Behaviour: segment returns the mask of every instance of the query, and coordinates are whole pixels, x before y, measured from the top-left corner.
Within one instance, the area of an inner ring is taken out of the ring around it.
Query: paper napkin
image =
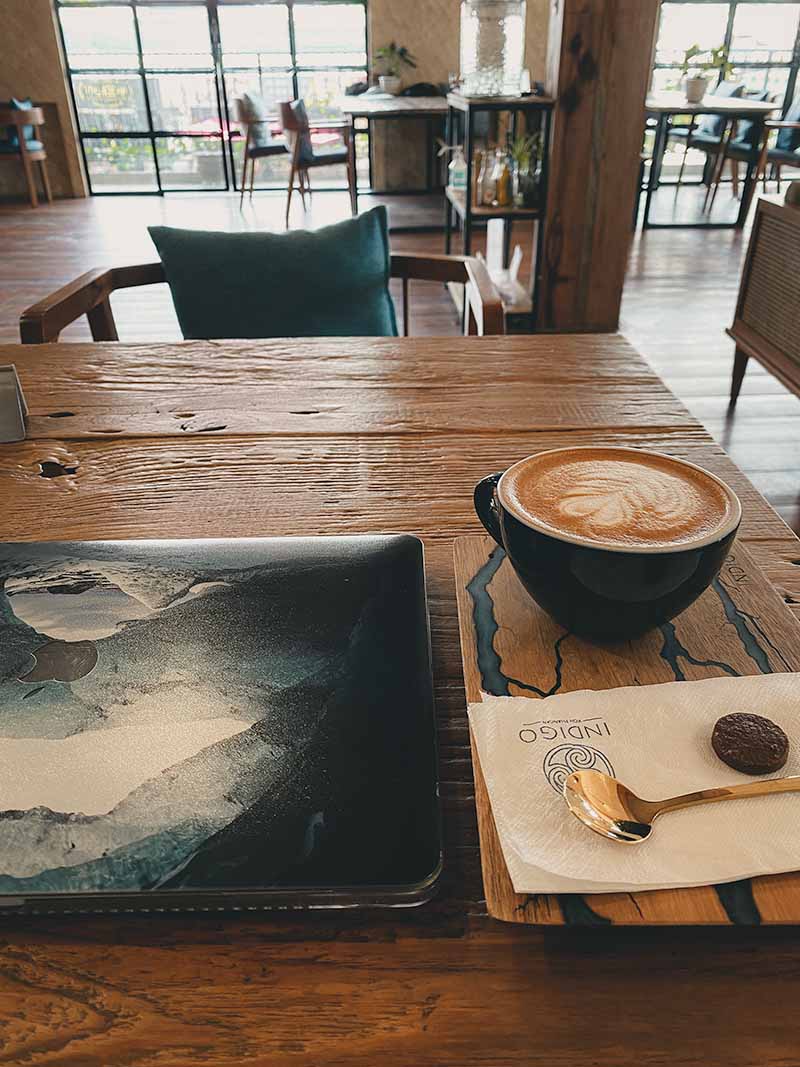
[[[715,720],[731,712],[751,712],[766,716],[781,726],[791,740],[787,765],[771,778],[800,773],[800,674],[776,674],[576,692],[539,700],[484,695],[481,702],[469,705],[469,717],[505,860],[516,892],[613,892],[702,885],[800,869],[800,793],[724,802],[661,816],[649,840],[633,847],[604,839],[582,825],[568,810],[562,796],[563,781],[575,769],[598,769],[614,775],[644,799],[660,799],[694,790],[755,780],[721,763],[710,745]]]

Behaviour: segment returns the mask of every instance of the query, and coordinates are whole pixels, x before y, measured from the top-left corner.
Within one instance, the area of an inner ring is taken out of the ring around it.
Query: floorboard
[[[633,238],[620,327],[683,402],[723,446],[790,525],[800,533],[800,403],[782,385],[758,367],[750,366],[735,413],[729,413],[727,402],[733,345],[723,330],[731,322],[748,233],[734,230],[658,230],[637,233]],[[240,211],[237,195],[178,194],[164,197],[100,197],[83,201],[61,201],[34,211],[21,204],[0,205],[0,231],[3,236],[0,264],[0,341],[17,341],[20,310],[93,266],[151,261],[156,255],[145,228],[154,224],[234,230],[282,229],[284,202],[283,194],[260,193]],[[120,293],[113,301],[122,340],[172,340],[181,337],[166,287]],[[459,332],[456,317],[442,285],[412,282],[411,333],[418,335],[450,335]],[[307,214],[294,204],[291,225],[317,227],[347,217],[345,193],[317,193]],[[396,250],[443,252],[442,234],[396,232],[391,241]],[[390,216],[394,226],[415,221],[412,198],[391,198]],[[84,323],[68,328],[64,341],[89,337]],[[428,197],[421,218],[427,224],[436,218],[437,204]],[[513,239],[522,244],[529,265],[529,235],[520,226]],[[362,197],[362,210],[381,199]],[[718,205],[730,209],[728,190]]]

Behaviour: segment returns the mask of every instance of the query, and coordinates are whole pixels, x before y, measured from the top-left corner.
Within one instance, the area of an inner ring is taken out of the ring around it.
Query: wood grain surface
[[[480,704],[484,693],[540,699],[557,693],[800,670],[800,626],[759,569],[743,544],[735,544],[713,586],[683,614],[634,641],[605,646],[588,643],[568,633],[532,601],[517,578],[504,553],[489,536],[460,538],[455,545],[455,575],[467,702]],[[598,923],[645,924],[800,923],[800,874],[765,877],[725,885],[649,892],[581,895],[515,894],[506,867],[475,742],[471,737],[484,890],[489,914],[509,922],[541,924],[567,923],[577,913]]]
[[[541,328],[555,330],[616,330],[630,246],[631,232],[620,221],[632,217],[640,159],[645,95],[651,77],[652,53],[659,16],[659,0],[550,0],[549,40],[546,88],[557,100],[554,117],[539,321]]]
[[[16,362],[31,408],[33,437],[0,449],[0,530],[3,539],[273,535],[409,530],[424,538],[431,614],[446,858],[443,891],[430,906],[388,913],[109,916],[0,923],[0,1062],[28,1067],[155,1067],[324,1065],[606,1067],[788,1067],[797,1063],[800,932],[792,928],[658,929],[593,928],[581,914],[569,926],[551,930],[496,922],[487,916],[482,886],[452,564],[453,537],[481,532],[470,501],[478,478],[534,451],[566,441],[625,442],[689,457],[726,477],[744,500],[743,539],[785,599],[800,601],[800,544],[699,425],[668,393],[632,348],[618,337],[559,336],[542,338],[291,341],[144,346],[74,344],[0,348],[0,363]],[[273,389],[286,389],[285,428],[275,431],[269,418],[232,433],[157,422],[163,412],[225,424],[217,408],[257,421]],[[306,392],[314,386],[335,396],[350,429],[310,428],[306,414],[292,430],[287,413],[311,409]],[[425,414],[398,429],[385,414],[402,394],[429,398]],[[612,382],[627,390],[625,404],[613,405]],[[38,436],[39,426],[53,423],[58,436]],[[526,399],[535,415],[521,425]],[[582,390],[581,408],[569,403]]]

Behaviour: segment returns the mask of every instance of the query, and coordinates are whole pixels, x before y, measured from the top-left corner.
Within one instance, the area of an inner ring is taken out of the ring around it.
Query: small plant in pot
[[[694,44],[686,50],[681,66],[681,73],[685,80],[686,99],[688,103],[698,103],[702,102],[710,81],[710,72],[715,71],[724,78],[731,72],[732,66],[727,57],[724,45],[711,49],[701,49],[698,44]]]
[[[512,176],[515,204],[521,207],[532,208],[537,206],[539,198],[540,170],[539,165],[539,137],[537,133],[525,136],[521,136],[514,140],[510,147],[510,153],[513,163],[513,172]]]
[[[379,48],[375,54],[375,61],[381,65],[384,73],[379,76],[379,84],[382,91],[395,95],[401,90],[401,72],[404,66],[416,69],[416,63],[415,58],[405,46],[399,46],[393,41],[388,45]]]

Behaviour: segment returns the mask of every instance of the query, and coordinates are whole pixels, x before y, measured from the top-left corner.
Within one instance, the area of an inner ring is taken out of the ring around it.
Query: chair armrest
[[[83,315],[87,315],[94,340],[119,340],[109,300],[110,293],[118,289],[156,283],[166,280],[161,262],[124,267],[94,269],[82,275],[24,311],[20,318],[20,332],[23,345],[57,341],[62,330]]]
[[[800,121],[780,120],[767,120],[765,126],[770,129],[800,129]]]
[[[470,332],[482,335],[497,335],[505,333],[505,317],[501,297],[489,274],[486,264],[477,258],[454,255],[401,253],[391,253],[391,277],[404,279],[403,310],[405,318],[407,310],[407,280],[412,279],[465,284],[469,314],[468,321]]]
[[[350,124],[348,120],[336,120],[324,121],[320,120],[320,121],[309,123],[309,131],[322,130],[336,130],[349,128]]]
[[[476,332],[480,335],[505,335],[505,315],[502,300],[483,260],[472,257],[465,257],[465,269],[470,282],[467,286],[467,297],[476,325]]]

